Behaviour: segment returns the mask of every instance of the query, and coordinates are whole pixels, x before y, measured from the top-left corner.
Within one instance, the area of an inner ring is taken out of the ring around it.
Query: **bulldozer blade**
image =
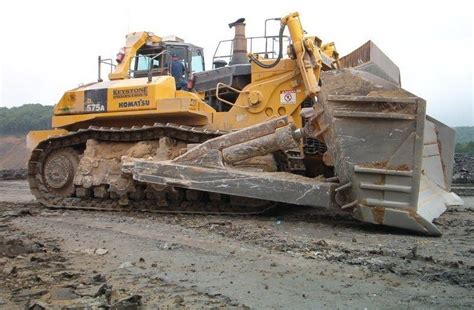
[[[429,235],[441,235],[440,230],[431,222],[445,211],[447,206],[463,202],[454,194],[450,193],[450,173],[452,172],[454,131],[431,118],[426,119],[426,104],[424,100],[400,88],[395,84],[366,72],[350,69],[343,69],[324,74],[322,78],[323,85],[319,96],[322,112],[316,121],[318,127],[323,128],[329,126],[330,130],[325,131],[323,138],[328,148],[325,161],[334,164],[335,171],[342,185],[336,189],[336,201],[343,209],[352,209],[353,216],[361,221],[407,229]]]
[[[296,205],[329,208],[333,206],[333,195],[336,184],[328,183],[315,179],[308,178],[288,173],[257,172],[245,171],[234,169],[221,169],[182,164],[171,161],[156,162],[139,160],[135,162],[133,170],[133,178],[141,182],[172,186],[223,194],[291,204]]]

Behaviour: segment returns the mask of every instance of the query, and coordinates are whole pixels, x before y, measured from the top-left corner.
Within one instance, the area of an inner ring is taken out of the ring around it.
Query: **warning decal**
[[[296,102],[296,90],[283,90],[281,91],[280,92],[280,103],[283,104],[295,104]]]

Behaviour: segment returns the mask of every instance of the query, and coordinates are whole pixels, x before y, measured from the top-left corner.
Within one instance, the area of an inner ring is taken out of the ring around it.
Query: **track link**
[[[28,165],[28,180],[31,192],[41,204],[49,208],[103,211],[136,211],[158,213],[203,214],[246,215],[260,214],[274,207],[274,203],[250,201],[247,206],[233,204],[233,197],[224,196],[217,200],[203,199],[196,201],[188,201],[184,199],[165,199],[166,196],[156,199],[150,199],[130,200],[126,206],[120,205],[118,200],[110,198],[105,199],[92,197],[86,198],[56,196],[48,190],[44,183],[42,173],[43,165],[46,158],[52,151],[65,148],[76,147],[82,147],[90,139],[107,142],[136,142],[150,140],[157,140],[163,137],[169,137],[187,143],[200,143],[226,133],[221,131],[215,131],[182,125],[155,123],[154,125],[136,126],[129,128],[100,127],[92,126],[60,136],[51,137],[41,142],[32,152]],[[182,197],[186,197],[186,189],[176,189],[183,192]]]

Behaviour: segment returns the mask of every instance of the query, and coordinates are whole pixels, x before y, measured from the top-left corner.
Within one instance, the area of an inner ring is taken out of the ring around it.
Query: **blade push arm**
[[[319,83],[321,67],[321,57],[319,47],[314,45],[314,40],[304,37],[304,33],[299,16],[299,13],[295,12],[286,16],[281,19],[281,24],[287,26],[289,30],[292,43],[288,49],[288,53],[289,57],[295,60],[300,71],[302,79],[304,83],[307,96],[315,96],[320,90]]]

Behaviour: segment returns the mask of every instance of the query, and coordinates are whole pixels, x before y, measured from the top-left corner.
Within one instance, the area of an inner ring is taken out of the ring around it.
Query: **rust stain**
[[[395,168],[395,170],[406,171],[410,171],[411,169],[407,164],[403,164]]]
[[[323,156],[323,161],[326,166],[333,167],[335,163],[333,156],[328,152],[330,151],[326,151]]]
[[[380,185],[384,185],[385,183],[385,179],[384,177],[380,177],[382,178],[378,181],[373,182],[373,184]]]
[[[382,162],[374,162],[370,163],[360,164],[360,166],[368,168],[385,169],[387,168],[388,161],[384,161]]]
[[[384,220],[385,208],[381,207],[375,207],[372,209],[373,219],[374,217],[374,222],[378,224],[383,224]]]
[[[379,162],[363,163],[358,165],[360,166],[368,168],[383,169],[393,170],[404,171],[410,171],[411,169],[411,167],[407,164],[402,164],[397,166],[393,166],[388,164],[388,161],[381,161]]]

